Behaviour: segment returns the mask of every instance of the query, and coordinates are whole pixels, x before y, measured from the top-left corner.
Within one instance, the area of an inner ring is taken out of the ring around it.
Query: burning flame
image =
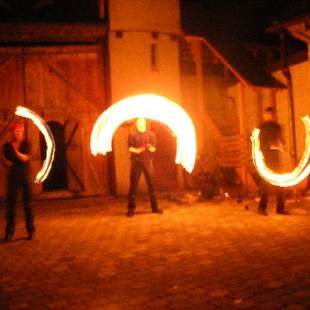
[[[305,116],[301,119],[304,122],[306,134],[305,149],[302,157],[298,164],[292,172],[279,174],[275,173],[267,167],[264,161],[264,157],[260,149],[260,145],[259,136],[260,130],[256,128],[253,130],[251,138],[252,144],[252,156],[254,164],[260,176],[268,182],[274,185],[282,187],[286,187],[293,186],[299,183],[307,177],[310,173],[310,120],[309,116]]]
[[[161,96],[149,94],[144,94],[126,98],[113,105],[99,116],[93,128],[91,136],[91,151],[94,156],[100,153],[104,155],[108,152],[112,150],[112,137],[116,130],[123,122],[140,117],[151,119],[162,123],[166,125],[172,130],[176,137],[177,143],[177,149],[175,162],[182,165],[188,172],[192,171],[195,163],[196,153],[196,137],[195,128],[191,119],[184,109],[175,103]]]
[[[18,106],[16,109],[15,114],[22,117],[29,119],[33,122],[43,135],[44,136],[47,148],[46,153],[46,157],[44,161],[41,169],[36,176],[35,183],[39,183],[44,181],[47,177],[51,169],[54,158],[55,150],[55,144],[53,136],[49,128],[45,122],[41,117],[31,110],[24,107]]]

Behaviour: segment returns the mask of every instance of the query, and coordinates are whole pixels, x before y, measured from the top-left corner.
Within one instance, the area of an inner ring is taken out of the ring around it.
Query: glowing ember
[[[36,176],[35,183],[39,183],[44,181],[48,175],[50,171],[54,159],[55,149],[55,144],[53,136],[49,128],[45,122],[41,117],[31,110],[24,107],[18,106],[16,109],[15,114],[22,117],[29,119],[33,122],[43,135],[44,136],[47,148],[46,153],[46,157],[44,161],[41,169]]]
[[[284,173],[280,174],[275,173],[267,167],[264,161],[264,157],[260,149],[260,145],[259,136],[260,130],[256,128],[253,130],[251,138],[252,144],[252,156],[254,164],[260,176],[268,182],[274,185],[282,187],[286,187],[293,186],[299,183],[307,177],[310,173],[310,120],[309,116],[306,116],[302,118],[303,123],[304,122],[306,134],[305,147],[304,153],[299,163],[294,170],[288,173]]]
[[[164,124],[169,127],[176,136],[177,144],[177,150],[175,162],[182,165],[188,172],[192,171],[195,163],[196,153],[196,135],[194,126],[192,121],[188,114],[177,104],[163,97],[150,94],[145,94],[126,98],[113,105],[100,115],[93,128],[91,136],[91,151],[94,156],[100,153],[104,155],[108,152],[112,150],[112,137],[118,127],[124,122],[135,118],[142,117],[149,119],[155,120]]]

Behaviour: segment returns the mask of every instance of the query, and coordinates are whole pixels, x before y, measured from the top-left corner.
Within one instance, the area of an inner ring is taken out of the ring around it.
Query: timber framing
[[[307,17],[299,18],[285,22],[276,24],[271,26],[266,30],[269,32],[280,33],[284,31],[288,31],[292,36],[298,40],[305,42],[306,44],[310,44],[310,16],[305,16]]]
[[[280,32],[284,29],[285,29],[289,28],[298,24],[306,24],[309,22],[310,18],[309,14],[308,16],[306,16],[283,22],[277,23],[276,23],[272,25],[266,29],[269,32]]]
[[[96,23],[32,23],[0,23],[0,43],[31,43],[35,42],[62,43],[87,42],[96,42],[107,36],[108,30],[107,24],[103,22]]]

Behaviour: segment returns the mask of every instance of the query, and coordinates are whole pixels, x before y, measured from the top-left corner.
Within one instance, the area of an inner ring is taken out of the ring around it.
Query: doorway
[[[65,144],[65,139],[64,126],[57,122],[51,121],[47,123],[54,137],[56,150],[55,151],[55,155],[53,164],[49,175],[43,184],[43,191],[52,191],[67,190],[68,188],[66,165]],[[44,139],[42,135],[40,141],[41,149],[41,159],[45,158],[46,151],[46,147]]]
[[[156,138],[157,142],[156,151],[154,155],[154,179],[156,186],[159,190],[174,190],[178,188],[177,167],[175,163],[176,149],[176,139],[168,127],[158,122],[152,121],[151,124],[151,130],[156,134]]]

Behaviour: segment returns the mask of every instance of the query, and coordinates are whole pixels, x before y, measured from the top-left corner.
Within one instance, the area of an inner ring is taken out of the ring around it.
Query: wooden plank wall
[[[0,116],[3,120],[14,112],[16,105],[25,105],[39,114],[47,121],[55,121],[65,126],[66,143],[72,133],[75,124],[79,125],[67,148],[66,155],[68,161],[85,187],[83,189],[71,171],[66,171],[69,178],[69,191],[81,194],[103,194],[106,190],[107,181],[106,177],[107,173],[106,160],[95,158],[90,154],[89,143],[91,128],[96,118],[106,107],[104,96],[104,83],[102,46],[98,43],[93,45],[69,46],[30,47],[24,48],[0,48]],[[29,126],[29,134],[33,147],[33,167],[35,171],[40,167],[42,159],[40,154],[39,133],[33,126]],[[1,165],[1,176],[0,195],[3,196],[4,190],[4,169]],[[34,191],[38,194],[42,192],[42,187],[35,187]],[[6,137],[2,137],[0,144],[5,143]]]

